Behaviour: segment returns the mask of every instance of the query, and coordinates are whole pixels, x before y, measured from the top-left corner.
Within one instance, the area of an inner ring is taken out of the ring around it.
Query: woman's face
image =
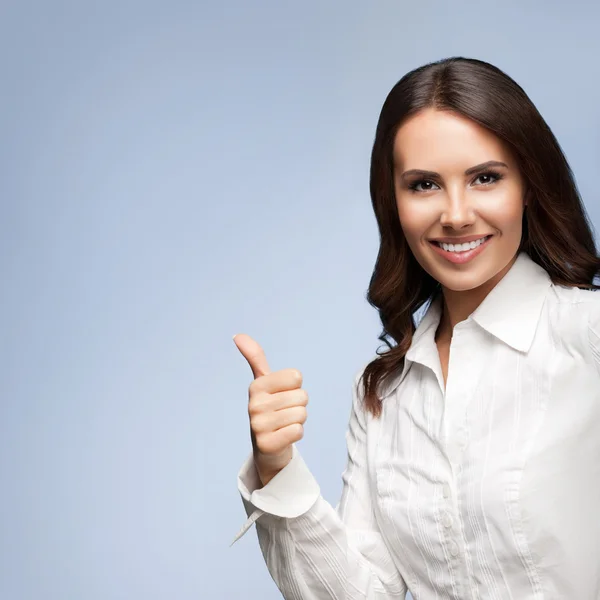
[[[408,244],[419,264],[445,288],[456,291],[471,290],[500,279],[513,263],[521,240],[524,203],[524,184],[514,156],[499,138],[474,122],[457,114],[433,109],[426,109],[409,118],[398,130],[394,144],[394,186],[400,222]]]

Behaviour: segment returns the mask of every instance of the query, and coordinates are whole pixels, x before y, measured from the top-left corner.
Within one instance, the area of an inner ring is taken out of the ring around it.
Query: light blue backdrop
[[[0,598],[8,600],[275,599],[280,597],[264,565],[253,529],[230,550],[229,543],[246,518],[236,488],[236,474],[250,449],[246,402],[250,372],[230,337],[244,331],[261,341],[274,369],[293,366],[302,370],[311,399],[305,437],[299,446],[332,505],[339,500],[352,377],[377,349],[378,319],[364,297],[378,245],[368,192],[368,161],[379,109],[391,86],[407,71],[430,60],[460,54],[497,63],[524,86],[563,144],[594,222],[599,225],[600,106],[598,4],[587,1],[508,0],[504,2],[388,1],[221,2],[105,0],[101,2],[3,0],[0,9],[0,265],[1,269],[0,456]]]

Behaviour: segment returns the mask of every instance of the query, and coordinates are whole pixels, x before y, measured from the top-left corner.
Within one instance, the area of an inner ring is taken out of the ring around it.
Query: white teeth
[[[483,243],[490,236],[487,236],[471,242],[460,244],[451,244],[439,242],[435,242],[440,246],[446,251],[451,252],[462,252],[473,249],[477,247]]]

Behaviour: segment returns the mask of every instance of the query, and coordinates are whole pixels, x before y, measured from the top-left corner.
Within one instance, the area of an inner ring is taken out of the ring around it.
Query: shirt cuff
[[[265,513],[279,517],[290,518],[300,516],[309,510],[320,497],[320,488],[299,453],[295,445],[292,445],[292,458],[288,465],[270,480],[264,487],[260,487],[261,483],[255,466],[253,452],[249,455],[238,474],[238,486],[248,518],[246,522],[230,544],[230,547],[245,534],[256,520]]]
[[[263,512],[280,517],[289,518],[297,517],[308,511],[320,496],[320,487],[305,463],[295,445],[292,445],[292,460],[264,486],[260,487],[260,480],[255,466],[253,454],[249,455],[238,474],[238,489],[244,500]]]

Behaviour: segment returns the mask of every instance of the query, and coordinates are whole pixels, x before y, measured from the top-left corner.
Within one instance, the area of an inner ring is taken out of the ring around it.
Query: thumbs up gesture
[[[246,334],[236,334],[233,341],[250,366],[254,378],[249,387],[249,397],[248,412],[250,421],[251,437],[256,468],[262,484],[266,485],[273,477],[289,463],[292,457],[292,444],[303,437],[304,429],[303,425],[307,418],[308,395],[302,388],[302,375],[297,369],[285,369],[271,373],[264,351],[256,341]]]

